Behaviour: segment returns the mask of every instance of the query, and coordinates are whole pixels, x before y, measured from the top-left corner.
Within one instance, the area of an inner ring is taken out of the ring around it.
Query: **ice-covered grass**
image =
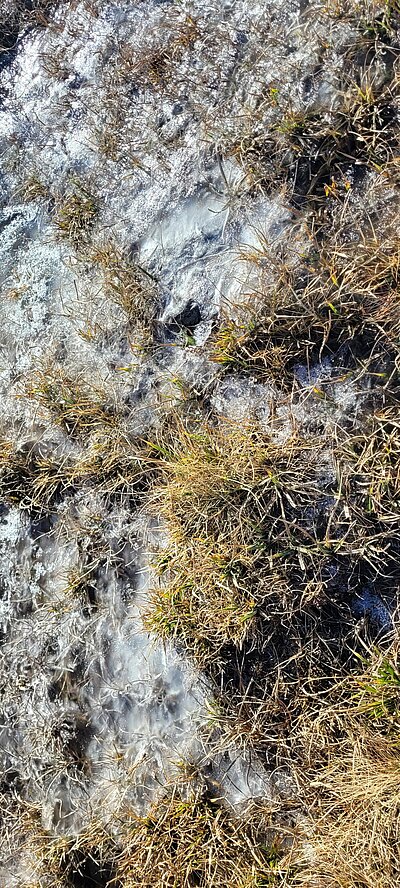
[[[0,4],[1,290],[0,564],[1,580],[1,888],[136,884],[209,888],[220,885],[343,888],[395,888],[399,864],[392,852],[397,834],[399,476],[398,472],[399,268],[398,214],[399,15],[396,3],[208,2],[73,1]]]

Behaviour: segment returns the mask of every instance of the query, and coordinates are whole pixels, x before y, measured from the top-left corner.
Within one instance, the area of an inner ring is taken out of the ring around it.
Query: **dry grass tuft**
[[[19,800],[16,807],[14,829],[18,851],[26,861],[27,872],[32,875],[34,885],[42,886],[46,885],[50,888],[66,888],[88,884],[96,885],[105,888],[119,885],[114,881],[115,873],[113,862],[116,846],[100,820],[93,820],[83,832],[73,837],[50,834],[41,825],[39,808]],[[31,883],[24,880],[24,888],[30,888]]]
[[[185,52],[192,47],[199,35],[199,28],[196,20],[192,16],[188,15],[183,19],[171,21],[172,33],[161,45],[151,45],[146,48],[138,50],[130,43],[125,43],[120,46],[117,58],[117,65],[111,76],[111,80],[114,85],[132,85],[136,88],[164,91],[171,84],[176,74],[176,67],[184,56]]]
[[[397,71],[399,16],[393,5],[386,4],[386,14],[371,11],[363,17],[360,8],[353,7],[352,25],[359,30],[351,46],[339,44],[338,50],[342,58],[341,70],[336,68],[339,82],[336,105],[325,109],[310,109],[307,102],[293,107],[292,96],[282,97],[279,88],[272,87],[257,110],[246,108],[238,128],[238,137],[221,147],[224,153],[233,156],[241,163],[251,187],[271,192],[280,189],[295,207],[323,211],[329,198],[343,203],[355,180],[369,170],[384,171],[391,176],[391,166],[399,151],[398,124],[399,79]],[[323,18],[330,11],[326,8],[320,17],[321,9],[311,4],[307,17],[315,19],[315,27],[320,30]],[[344,11],[337,9],[332,18],[345,19]]]
[[[74,378],[64,372],[62,367],[50,364],[42,369],[37,369],[31,380],[27,384],[25,392],[26,396],[34,400],[42,407],[49,412],[56,422],[72,437],[85,435],[93,433],[100,429],[115,426],[118,420],[114,406],[109,404],[105,391],[88,384],[82,379],[78,377]]]
[[[377,237],[364,238],[359,231],[357,241],[347,245],[327,238],[321,248],[316,241],[296,267],[289,267],[284,260],[275,263],[275,284],[266,284],[261,273],[259,289],[241,310],[241,320],[226,320],[215,335],[212,348],[212,358],[226,370],[236,370],[273,378],[292,387],[293,369],[296,364],[310,365],[326,356],[335,357],[352,369],[362,361],[365,370],[380,371],[382,382],[386,383],[396,367],[395,362],[399,355],[400,317],[399,291],[400,269],[400,240],[395,236],[381,240]],[[269,256],[258,254],[254,257],[244,257],[259,264]]]
[[[255,430],[232,427],[227,434],[211,427],[196,434],[180,428],[174,441],[158,446],[163,481],[154,490],[152,508],[165,519],[171,536],[171,546],[158,558],[162,577],[159,589],[153,590],[151,607],[147,615],[147,625],[163,636],[172,635],[183,638],[201,661],[213,659],[224,644],[232,642],[240,646],[249,637],[256,639],[260,612],[266,613],[272,623],[288,616],[303,594],[310,600],[314,597],[307,572],[312,569],[314,555],[328,547],[328,540],[318,539],[319,530],[305,523],[304,513],[314,508],[320,495],[312,468],[318,452],[314,442],[290,441],[283,447],[262,436]]]
[[[76,247],[85,240],[93,227],[95,223],[98,212],[98,206],[94,197],[82,184],[78,184],[75,191],[66,196],[63,200],[59,202],[56,213],[55,224],[60,237],[69,241]]]
[[[89,445],[77,456],[61,456],[52,452],[43,444],[32,442],[18,449],[11,441],[3,440],[0,446],[0,495],[5,501],[34,512],[48,512],[67,495],[77,488],[89,485],[94,487],[109,500],[116,497],[136,501],[145,496],[153,484],[158,471],[158,462],[150,445],[144,440],[131,438],[120,430],[111,429],[93,433]]]
[[[37,200],[48,200],[50,196],[49,188],[45,185],[36,173],[33,173],[24,180],[20,189],[24,200],[27,202],[33,202]]]
[[[1,441],[0,463],[0,486],[1,496],[8,502],[33,511],[47,511],[69,489],[69,464],[67,459],[58,459],[37,444],[33,443],[17,448],[10,441],[5,440]]]
[[[345,437],[338,449],[338,456],[342,469],[341,476],[347,487],[347,496],[354,498],[359,509],[364,511],[369,518],[374,518],[393,535],[398,535],[400,511],[400,427],[397,412],[392,408],[373,415],[362,433]]]
[[[88,447],[75,462],[71,472],[71,481],[75,484],[91,483],[101,492],[108,497],[121,496],[131,498],[135,498],[146,493],[154,482],[154,477],[157,471],[158,462],[150,443],[143,439],[133,439],[120,429],[116,430],[101,431],[93,435]]]
[[[169,888],[224,888],[229,884],[233,888],[266,888],[274,883],[274,872],[279,856],[279,843],[268,845],[267,831],[260,815],[257,820],[238,821],[215,801],[199,793],[183,799],[178,789],[173,789],[170,797],[154,807],[147,817],[132,819],[131,828],[125,829],[123,848],[117,867],[117,876],[125,888],[132,888],[139,884],[145,888],[153,888],[157,885]]]
[[[34,884],[62,888],[69,886],[96,885],[100,888],[131,888],[138,885],[147,888],[225,888],[228,884],[234,888],[271,888],[277,884],[280,862],[290,841],[290,835],[280,838],[271,824],[269,809],[258,809],[240,820],[203,789],[195,789],[187,780],[171,787],[146,816],[140,817],[128,810],[121,811],[117,836],[95,818],[76,837],[51,835],[41,827],[39,809],[19,799],[10,815],[10,829],[6,844],[27,860],[27,869]]]
[[[360,660],[353,672],[347,668],[337,672],[332,681],[319,681],[315,672],[309,673],[298,695],[295,718],[288,713],[282,735],[277,737],[272,703],[263,689],[263,698],[247,701],[248,725],[242,723],[246,713],[246,702],[242,695],[238,722],[233,718],[224,726],[236,743],[255,742],[270,755],[272,747],[278,742],[280,767],[292,774],[298,791],[294,814],[297,825],[290,849],[278,869],[276,884],[297,888],[393,888],[399,883],[400,869],[398,851],[400,820],[400,758],[398,736],[400,708],[400,686],[398,652],[398,639],[385,653],[375,648],[368,652],[368,659]],[[284,704],[281,680],[277,688],[278,702]],[[291,802],[289,796],[282,806],[289,813]],[[312,658],[308,655],[308,669],[312,668]],[[283,826],[282,813],[277,823]],[[282,660],[282,680],[285,665]],[[257,738],[257,727],[262,738]]]
[[[398,743],[386,740],[377,734],[366,730],[363,724],[348,718],[346,737],[338,751],[332,755],[327,765],[315,773],[306,793],[310,814],[310,822],[304,842],[292,855],[291,864],[295,875],[290,883],[298,888],[392,888],[400,882],[400,868],[398,850],[400,835],[399,805],[400,801],[400,761]]]
[[[263,600],[263,577],[258,568],[256,559],[242,552],[236,553],[227,544],[210,548],[210,544],[195,541],[183,549],[177,545],[162,556],[158,564],[161,578],[159,588],[153,589],[151,608],[145,618],[146,626],[163,638],[172,637],[185,643],[200,662],[214,656],[223,645],[232,642],[240,647],[249,635],[254,635],[257,624],[257,608]],[[277,578],[276,585],[279,589],[285,584]],[[267,579],[272,585],[272,577]]]
[[[207,537],[219,538],[222,533],[230,537],[234,530],[243,540],[248,534],[249,508],[253,519],[258,510],[260,492],[267,485],[274,489],[274,482],[279,480],[266,472],[266,451],[262,437],[257,440],[256,434],[233,427],[227,436],[211,428],[191,433],[181,426],[176,437],[170,444],[160,446],[166,482],[158,491],[161,513],[171,525],[177,538],[188,540]]]
[[[104,280],[105,296],[120,306],[129,321],[144,332],[149,332],[156,317],[159,301],[159,295],[155,279],[144,269],[128,257],[118,245],[111,243],[91,250],[89,258],[96,266],[100,267]]]

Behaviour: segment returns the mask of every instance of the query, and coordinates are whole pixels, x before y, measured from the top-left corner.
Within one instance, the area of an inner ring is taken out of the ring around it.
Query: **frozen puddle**
[[[207,745],[201,738],[202,728],[205,737],[212,712],[212,694],[200,677],[169,645],[162,646],[144,633],[137,616],[130,614],[127,624],[110,638],[110,647],[103,666],[103,675],[98,677],[98,686],[93,688],[93,716],[95,736],[88,748],[88,757],[91,761],[97,784],[110,804],[115,794],[115,807],[123,801],[132,804],[142,813],[159,794],[167,781],[179,776],[185,766],[206,767],[213,776],[213,788],[231,804],[241,806],[254,796],[263,797],[270,794],[268,779],[261,767],[251,763],[233,749],[215,759],[211,770]],[[125,799],[121,793],[121,786],[125,786]]]
[[[143,630],[140,612],[145,604],[147,583],[155,580],[147,568],[142,549],[129,548],[130,578],[122,581],[109,566],[98,579],[99,608],[85,611],[65,590],[67,575],[79,565],[79,553],[74,542],[62,546],[56,534],[43,532],[36,538],[16,509],[1,518],[1,570],[4,581],[2,612],[4,639],[1,651],[3,675],[9,675],[3,691],[3,726],[1,732],[1,758],[4,772],[17,769],[27,779],[33,799],[43,804],[43,824],[64,834],[78,829],[99,812],[106,823],[123,807],[132,805],[138,813],[145,813],[168,782],[182,774],[182,768],[195,765],[207,773],[214,791],[237,809],[254,797],[269,797],[273,791],[262,767],[231,746],[215,752],[217,732],[212,726],[215,710],[211,691],[198,672],[171,647],[160,643]],[[124,604],[124,599],[131,598],[134,584],[138,604]],[[213,735],[213,753],[207,737]]]

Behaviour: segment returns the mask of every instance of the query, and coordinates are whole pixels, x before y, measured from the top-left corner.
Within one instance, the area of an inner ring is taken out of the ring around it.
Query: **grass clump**
[[[65,497],[80,488],[94,488],[106,498],[106,502],[122,498],[135,504],[148,493],[157,475],[159,461],[149,441],[126,434],[121,428],[106,422],[96,407],[94,420],[91,414],[89,422],[85,413],[84,423],[79,426],[79,435],[90,435],[89,442],[82,448],[69,453],[55,452],[43,442],[30,442],[20,447],[4,438],[0,445],[0,495],[6,502],[17,505],[33,513],[46,513],[55,508]],[[71,435],[73,430],[77,433],[76,427],[63,424]],[[92,565],[93,571],[96,566],[95,560]],[[78,577],[78,587],[82,578]]]
[[[172,448],[160,447],[161,454],[165,457],[163,464],[167,482],[158,492],[161,514],[170,521],[178,537],[187,540],[208,537],[218,538],[221,531],[230,536],[234,527],[239,538],[247,537],[249,516],[248,501],[251,500],[257,514],[257,491],[266,483],[264,470],[265,452],[262,444],[249,434],[233,428],[231,439],[210,428],[199,432],[188,432],[182,427]]]
[[[33,443],[29,443],[21,447],[17,447],[9,441],[3,440],[0,447],[0,495],[7,502],[35,512],[47,512],[63,496],[70,487],[69,470],[69,464],[66,458],[57,458],[47,451],[46,447]]]
[[[240,320],[226,318],[213,338],[211,356],[213,361],[221,366],[225,372],[237,372],[255,375],[259,378],[279,378],[284,381],[287,371],[287,366],[292,359],[290,340],[285,343],[278,341],[274,342],[274,336],[269,334],[268,325],[262,309],[259,314],[253,314],[251,309],[247,312],[241,312],[243,316]],[[313,346],[308,338],[304,343],[305,348]]]
[[[252,813],[245,818],[238,818],[209,794],[206,789],[180,783],[167,788],[164,794],[142,818],[124,807],[120,813],[117,834],[113,833],[99,820],[92,820],[76,837],[51,835],[41,827],[38,809],[19,800],[14,816],[14,829],[17,836],[17,845],[27,856],[34,884],[49,884],[67,888],[81,888],[84,884],[103,888],[133,888],[139,885],[145,888],[224,888],[229,884],[233,888],[269,888],[276,884],[275,877],[285,852],[285,843],[276,836],[270,825],[271,815],[267,809]]]
[[[257,561],[242,553],[236,556],[227,546],[217,546],[210,550],[209,545],[196,542],[182,551],[177,545],[159,559],[158,566],[161,578],[160,587],[152,592],[152,608],[146,619],[146,626],[163,638],[171,637],[184,642],[193,649],[196,656],[200,661],[210,655],[210,648],[219,648],[230,641],[240,646],[248,636],[254,634],[257,621],[257,607],[262,601],[262,575],[257,573]]]
[[[21,187],[21,191],[23,198],[26,202],[33,202],[39,200],[49,200],[50,196],[49,188],[45,185],[36,173],[33,173],[26,177]]]
[[[306,653],[308,675],[298,690],[297,706],[292,705],[293,719],[287,711],[282,735],[277,737],[278,724],[273,720],[273,707],[263,688],[248,729],[254,734],[258,725],[268,752],[278,739],[280,768],[288,766],[297,786],[296,803],[300,814],[290,850],[279,869],[279,876],[289,888],[395,888],[400,878],[400,865],[397,851],[399,838],[400,762],[398,737],[400,693],[397,638],[384,652],[377,647],[368,650],[368,659],[361,658],[336,670],[330,680],[320,681],[309,649]],[[280,682],[276,689],[281,707],[283,702],[282,685],[286,665],[282,659]],[[320,643],[327,645],[319,625]]]
[[[356,435],[351,435],[345,438],[338,450],[338,458],[343,468],[342,477],[346,482],[349,496],[353,495],[359,508],[370,518],[375,518],[383,528],[391,529],[392,540],[398,533],[400,510],[400,427],[396,411],[388,409],[372,416],[363,432]]]
[[[112,83],[117,85],[125,84],[144,90],[149,89],[163,92],[171,83],[176,75],[176,67],[183,58],[186,52],[192,47],[199,35],[199,28],[196,20],[190,14],[173,21],[173,9],[170,22],[166,21],[171,26],[171,35],[160,45],[151,45],[139,51],[130,43],[124,43],[118,47],[117,65],[111,76]]]
[[[159,303],[159,294],[154,277],[139,265],[130,259],[118,245],[112,243],[92,249],[90,256],[91,260],[102,272],[106,297],[116,303],[123,311],[129,322],[145,332],[149,332],[155,320]]]
[[[266,614],[271,625],[286,619],[306,588],[311,597],[310,575],[315,554],[328,548],[323,529],[313,526],[313,519],[306,518],[307,509],[312,513],[319,496],[312,469],[318,450],[314,444],[294,439],[283,447],[251,430],[242,430],[232,427],[227,434],[212,427],[198,434],[181,428],[173,443],[160,447],[162,480],[153,493],[153,509],[165,519],[170,533],[171,545],[160,557],[159,566],[162,577],[159,589],[153,590],[151,607],[147,615],[147,625],[164,636],[173,635],[185,640],[201,661],[212,661],[224,644],[234,643],[240,647],[248,637],[256,641],[260,616]],[[291,595],[288,580],[289,574],[297,590]]]
[[[229,884],[233,888],[257,888],[273,884],[274,863],[279,859],[279,848],[267,845],[267,832],[260,816],[257,822],[237,820],[215,800],[200,792],[182,798],[177,787],[171,794],[151,810],[146,818],[132,820],[131,829],[125,830],[124,845],[117,869],[117,876],[124,888],[131,888],[139,884],[145,888],[151,888],[155,885],[171,888],[224,888]]]
[[[75,462],[71,472],[71,481],[75,484],[92,484],[109,498],[119,497],[136,499],[148,491],[154,481],[154,477],[157,472],[158,462],[150,443],[144,439],[138,438],[134,439],[120,429],[99,432],[93,435],[89,445]]]
[[[34,805],[30,805],[20,800],[17,808],[14,828],[17,835],[17,845],[27,860],[27,869],[33,880],[32,884],[36,886],[50,885],[59,888],[80,888],[86,884],[104,888],[112,885],[116,888],[122,887],[115,879],[114,859],[115,855],[115,845],[100,820],[93,820],[82,833],[75,836],[51,834],[44,829],[40,821],[40,812]]]
[[[390,446],[394,452],[393,438],[374,438],[375,478],[369,474],[369,434],[358,449],[349,434],[338,444],[337,468],[324,440],[303,440],[295,436],[281,445],[253,430],[233,427],[208,427],[199,432],[182,428],[158,444],[160,481],[151,493],[154,512],[165,520],[170,542],[157,558],[161,582],[153,589],[145,618],[147,628],[180,643],[211,676],[224,709],[231,707],[241,713],[234,743],[252,743],[273,768],[283,763],[291,769],[297,756],[296,745],[306,720],[335,701],[335,686],[343,680],[354,705],[359,689],[347,675],[358,675],[360,659],[375,632],[382,637],[382,623],[369,611],[368,598],[377,594],[377,604],[387,620],[386,632],[392,627],[390,615],[397,602],[399,541],[392,488],[387,484],[387,504],[381,481],[391,463]],[[365,498],[364,483],[374,484],[374,510]],[[339,724],[346,734],[346,714]],[[314,781],[317,767],[326,765],[315,759]],[[385,436],[391,436],[391,426],[385,427]]]
[[[61,238],[69,241],[76,246],[85,239],[94,225],[98,214],[98,206],[95,199],[88,189],[79,184],[74,191],[65,197],[58,205],[55,222],[56,228]]]
[[[307,102],[295,107],[291,98],[281,98],[280,91],[274,88],[265,99],[260,111],[243,114],[242,135],[225,146],[224,153],[235,157],[242,165],[252,188],[259,188],[269,193],[280,188],[294,207],[323,211],[330,196],[344,204],[347,192],[370,170],[390,172],[390,166],[398,154],[398,116],[399,78],[394,64],[397,56],[399,15],[392,17],[390,26],[385,26],[383,17],[371,18],[369,26],[359,21],[360,29],[350,50],[347,46],[338,47],[342,57],[341,72],[337,71],[340,81],[335,106],[319,110],[310,109]],[[376,65],[378,59],[381,69]]]
[[[36,371],[26,389],[26,395],[48,411],[53,418],[65,431],[69,435],[73,437],[85,435],[93,433],[100,428],[116,426],[117,420],[116,412],[113,406],[109,405],[104,391],[88,384],[78,377],[73,377],[63,371],[61,367],[49,366]]]
[[[276,379],[280,383],[292,386],[294,369],[297,364],[308,366],[327,357],[335,359],[338,366],[345,366],[348,370],[363,367],[381,375],[382,383],[387,383],[391,374],[395,376],[400,344],[399,305],[400,245],[396,235],[382,240],[376,237],[364,238],[359,231],[357,242],[341,243],[327,239],[322,246],[316,241],[295,267],[290,267],[283,261],[277,265],[275,284],[265,284],[261,276],[259,289],[241,309],[239,319],[225,321],[214,337],[211,357],[224,368]],[[262,257],[258,255],[254,258],[259,265]]]
[[[291,861],[295,876],[292,883],[298,888],[384,888],[397,886],[400,876],[399,856],[397,852],[399,839],[400,763],[398,745],[367,729],[363,723],[348,716],[345,734],[340,743],[329,737],[330,751],[326,765],[313,773],[313,800],[309,794],[307,800],[312,812],[307,840],[293,852]],[[313,749],[317,739],[314,734]]]
[[[370,41],[375,44],[381,42],[389,42],[396,32],[399,12],[397,0],[385,0],[381,3],[374,0],[356,0],[349,3],[344,0],[329,0],[324,11],[327,16],[335,19],[339,18],[352,24],[358,31],[357,39],[362,43]]]

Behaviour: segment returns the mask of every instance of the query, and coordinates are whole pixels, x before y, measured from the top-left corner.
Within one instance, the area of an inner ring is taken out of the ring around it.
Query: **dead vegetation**
[[[373,517],[387,530],[392,527],[395,534],[398,528],[400,497],[400,448],[399,419],[396,411],[392,408],[384,412],[379,412],[371,417],[362,434],[342,438],[342,446],[339,450],[339,457],[342,468],[342,478],[347,488],[347,496],[354,496],[359,506],[368,516]]]
[[[126,341],[127,361],[132,361],[132,370],[138,355],[148,353],[157,340],[157,318],[162,304],[161,291],[157,278],[138,262],[136,258],[130,255],[129,249],[123,247],[113,240],[105,240],[95,243],[84,238],[76,242],[74,260],[83,274],[84,284],[81,291],[76,290],[75,297],[70,300],[66,312],[80,337],[98,348],[110,346],[114,341]],[[124,371],[129,371],[130,366],[123,366]]]
[[[178,16],[173,9],[169,15],[165,15],[164,26],[166,37],[160,45],[152,43],[147,47],[139,49],[132,44],[126,43],[120,45],[112,68],[109,73],[110,84],[114,87],[123,85],[142,90],[150,89],[163,92],[170,86],[171,82],[176,75],[177,66],[187,51],[192,47],[199,35],[199,29],[196,19],[189,15],[183,17],[178,11]]]
[[[171,795],[155,808],[142,820],[134,819],[125,826],[124,848],[118,863],[117,876],[126,888],[132,888],[139,883],[147,888],[157,883],[163,886],[217,888],[230,884],[236,888],[256,888],[256,886],[273,884],[274,865],[279,858],[279,845],[268,842],[268,831],[260,814],[253,822],[248,817],[247,822],[236,819],[215,800],[200,792],[181,795],[179,787],[172,789]]]
[[[170,888],[223,888],[226,884],[247,888],[394,888],[400,875],[397,850],[400,763],[396,731],[400,705],[396,652],[390,650],[385,661],[376,658],[356,676],[332,689],[329,704],[315,694],[295,724],[293,734],[287,734],[286,741],[293,743],[292,767],[297,768],[298,796],[274,805],[257,805],[243,816],[233,812],[212,794],[202,776],[188,775],[171,785],[144,817],[126,809],[120,810],[118,833],[96,818],[76,837],[52,835],[41,827],[38,808],[18,798],[6,800],[8,823],[7,847],[15,830],[34,885],[80,886],[85,879],[102,888],[161,885]]]
[[[337,517],[332,483],[318,481],[318,461],[323,442],[296,439],[277,445],[253,429],[229,428],[228,433],[204,427],[196,433],[181,429],[178,437],[159,446],[163,483],[157,485],[153,497],[153,510],[165,519],[171,536],[171,547],[159,557],[160,587],[153,591],[152,607],[147,616],[147,625],[164,636],[172,635],[184,640],[201,660],[218,662],[218,651],[226,644],[233,643],[241,647],[246,639],[257,648],[257,637],[265,635],[260,626],[266,621],[268,636],[291,624],[298,610],[321,601],[326,593],[329,562],[336,552],[348,553],[351,546],[346,539],[346,530]]]
[[[307,841],[293,852],[291,862],[294,873],[293,884],[302,888],[380,888],[397,885],[400,871],[397,849],[399,837],[399,819],[400,761],[397,740],[386,738],[356,717],[338,711],[327,731],[327,718],[321,710],[318,726],[312,725],[309,740],[311,749],[322,742],[326,745],[326,763],[321,767],[311,767],[308,776],[311,780],[305,793],[312,812]],[[331,732],[336,723],[340,740]],[[345,731],[340,724],[341,717],[346,719]]]
[[[164,101],[181,103],[183,86],[187,75],[181,71],[190,66],[192,57],[198,43],[204,36],[203,24],[200,19],[172,4],[163,9],[157,27],[150,28],[144,41],[138,41],[136,35],[126,38],[112,37],[106,49],[101,71],[101,89],[97,112],[92,123],[94,140],[102,156],[108,160],[121,163],[132,173],[147,176],[151,175],[153,151],[159,157],[164,156],[163,164],[167,170],[169,166],[168,158],[173,143],[182,138],[179,133],[172,137],[168,135],[164,138],[161,127],[157,125],[154,111],[155,105],[159,105],[159,120],[163,120],[162,105]],[[138,121],[132,110],[138,104],[143,109]]]
[[[51,835],[42,829],[36,808],[19,800],[13,811],[13,827],[18,831],[20,849],[27,858],[27,864],[34,880],[33,884],[53,886],[79,886],[87,882],[102,888],[130,888],[137,885],[152,888],[155,884],[169,888],[224,888],[228,883],[236,888],[267,888],[275,884],[275,873],[285,845],[272,833],[268,809],[256,811],[245,820],[237,817],[208,794],[206,789],[182,782],[171,787],[145,817],[139,817],[128,810],[121,811],[121,835],[113,836],[100,820],[95,820],[75,839]]]
[[[276,746],[280,770],[288,768],[297,788],[295,797],[287,797],[282,809],[292,814],[296,828],[289,832],[290,841],[276,867],[271,884],[299,888],[382,888],[397,885],[400,873],[398,854],[400,767],[398,740],[400,692],[397,640],[382,652],[376,647],[366,650],[350,670],[337,671],[333,682],[322,681],[314,671],[297,686],[296,706],[292,695],[290,710],[285,706],[283,689],[285,662],[272,696],[254,694],[257,678],[247,698],[241,694],[240,707],[229,722],[226,712],[220,723],[222,732],[232,742],[265,748],[267,757]],[[308,667],[313,665],[312,650],[307,655]],[[278,836],[282,834],[278,825],[276,831]]]
[[[89,385],[83,378],[73,377],[63,371],[61,366],[49,364],[42,368],[38,368],[31,380],[27,384],[25,391],[26,397],[35,401],[72,437],[87,435],[108,427],[116,426],[118,420],[115,406],[109,402],[105,389]]]
[[[293,393],[297,365],[309,368],[328,358],[340,375],[353,374],[371,389],[365,413],[331,436],[303,437],[297,432],[280,444],[253,425],[237,427],[204,414],[196,426],[193,415],[144,437],[134,438],[102,390],[53,368],[40,369],[25,393],[72,439],[68,458],[30,441],[20,448],[4,440],[0,460],[1,497],[32,513],[50,512],[73,491],[87,488],[132,509],[143,503],[165,525],[169,542],[156,556],[160,579],[144,615],[147,628],[182,647],[213,677],[221,713],[218,740],[222,745],[224,729],[240,748],[256,750],[268,770],[285,772],[297,785],[296,799],[284,797],[273,825],[265,810],[253,811],[246,821],[234,816],[204,785],[175,786],[143,818],[123,809],[110,831],[99,821],[76,837],[48,835],[31,810],[31,825],[18,818],[15,828],[34,861],[33,885],[67,886],[203,888],[395,888],[399,884],[400,678],[397,635],[400,554],[398,373],[400,360],[399,239],[390,225],[364,215],[354,226],[352,195],[367,173],[377,174],[394,190],[398,181],[398,4],[387,2],[383,12],[364,4],[328,4],[322,15],[346,18],[359,29],[356,42],[342,54],[349,66],[336,106],[326,114],[282,105],[277,87],[268,92],[272,123],[268,130],[247,121],[250,130],[225,150],[241,161],[252,186],[271,192],[282,187],[292,209],[306,214],[308,244],[294,262],[276,256],[268,247],[243,258],[259,271],[259,285],[233,317],[226,317],[211,343],[212,359],[224,369],[262,381],[273,379],[286,396]],[[119,306],[133,328],[152,332],[159,303],[157,282],[116,244],[88,245],[99,207],[90,192],[78,187],[58,203],[56,221],[59,234],[101,272],[106,296]],[[199,36],[198,24],[189,18],[171,41],[139,55],[131,45],[121,46],[113,77],[130,88],[164,94],[174,83],[176,64]],[[88,553],[83,570],[68,576],[68,593],[95,609],[98,568],[103,564],[100,545]],[[25,199],[45,197],[40,180],[27,181]],[[380,53],[385,73],[379,81],[372,68]],[[365,604],[367,592],[375,600],[375,609]],[[60,693],[68,697],[68,674],[64,684]]]
[[[40,810],[34,805],[15,798],[13,809],[9,812],[10,822],[18,837],[18,850],[25,864],[26,876],[23,883],[36,888],[67,888],[84,885],[85,881],[100,888],[106,888],[112,884],[119,885],[114,880],[114,871],[111,857],[115,851],[112,840],[100,820],[94,820],[85,832],[74,840],[68,837],[49,834],[43,827],[40,821]]]
[[[0,484],[1,496],[5,501],[33,511],[50,510],[54,505],[66,492],[69,486],[67,459],[57,459],[45,446],[41,446],[34,442],[30,442],[20,447],[16,447],[12,442],[3,439],[1,444],[0,467]]]
[[[249,296],[248,305],[215,334],[211,355],[225,370],[277,382],[291,392],[298,363],[310,367],[328,356],[340,373],[350,372],[373,381],[369,415],[357,427],[338,428],[325,482],[317,476],[322,454],[327,455],[327,442],[293,439],[279,447],[252,429],[192,428],[161,444],[162,483],[157,488],[155,508],[164,516],[172,543],[159,559],[161,582],[154,592],[146,623],[163,637],[175,637],[207,668],[221,689],[222,734],[229,722],[229,739],[243,748],[255,748],[271,768],[287,768],[299,787],[302,808],[295,840],[267,884],[319,888],[394,888],[400,876],[397,852],[400,767],[398,752],[399,674],[395,651],[388,643],[397,637],[400,544],[398,406],[399,333],[399,243],[386,226],[379,232],[368,225],[350,240],[344,229],[331,233],[325,223],[298,264],[272,259],[275,284],[265,283],[264,269],[272,254],[260,253],[244,257],[260,271],[260,289]],[[376,598],[379,616],[362,603],[364,593]]]
[[[77,182],[74,190],[67,194],[58,203],[56,210],[55,224],[57,232],[61,238],[71,242],[76,248],[85,241],[94,225],[98,214],[98,206],[94,197],[88,189],[83,183]]]
[[[116,303],[123,311],[128,321],[136,330],[141,331],[143,335],[150,336],[154,323],[159,305],[159,295],[156,281],[152,275],[133,260],[115,243],[106,243],[101,246],[95,247],[90,251],[89,259],[102,272],[105,297]]]
[[[22,185],[20,190],[24,200],[27,202],[32,202],[36,201],[49,200],[51,196],[48,188],[36,172],[33,172],[27,176]]]
[[[75,484],[92,484],[109,499],[118,498],[127,498],[133,501],[147,493],[153,484],[158,472],[158,461],[151,446],[151,442],[143,438],[134,438],[120,430],[101,432],[94,435],[88,446],[82,453],[73,466],[71,473],[71,481]]]
[[[0,7],[0,68],[7,63],[7,55],[15,48],[19,35],[23,29],[35,27],[45,28],[48,24],[50,15],[56,4],[56,0],[1,0]]]
[[[327,357],[333,358],[338,366],[348,370],[372,371],[384,386],[397,380],[399,357],[399,296],[400,250],[398,237],[367,237],[359,231],[357,242],[348,243],[345,238],[332,242],[332,238],[313,237],[310,246],[294,267],[284,260],[275,260],[261,249],[252,255],[246,253],[244,258],[259,268],[259,290],[249,296],[243,307],[238,310],[239,318],[226,320],[214,337],[212,358],[226,370],[235,370],[266,378],[272,377],[281,384],[292,387],[294,367],[298,364],[309,366]],[[274,284],[264,281],[263,264],[269,260],[273,262]]]
[[[105,497],[105,502],[110,503],[116,499],[136,503],[146,495],[154,483],[158,473],[158,461],[149,441],[110,429],[93,435],[87,446],[78,451],[68,452],[60,448],[58,453],[53,447],[30,442],[20,447],[4,438],[1,444],[0,467],[0,489],[2,498],[7,502],[18,505],[23,509],[33,513],[49,513],[64,499],[82,487],[94,488]]]

